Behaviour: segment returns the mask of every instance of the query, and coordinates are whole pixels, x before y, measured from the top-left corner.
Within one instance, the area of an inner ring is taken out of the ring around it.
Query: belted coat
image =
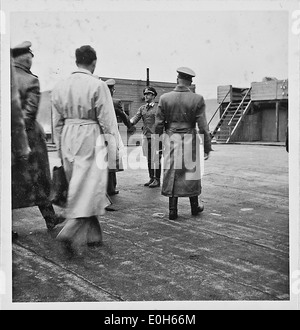
[[[69,186],[67,204],[67,213],[70,218],[90,217],[104,214],[106,206],[110,204],[106,194],[108,168],[115,168],[119,152],[123,146],[118,129],[116,117],[110,92],[106,83],[85,69],[79,68],[68,77],[57,84],[52,92],[52,100],[53,118],[55,138],[59,156],[62,160]]]
[[[202,96],[194,93],[187,86],[177,85],[173,91],[163,94],[160,98],[156,114],[155,125],[155,133],[161,136],[163,143],[164,169],[162,189],[162,194],[169,197],[188,197],[197,196],[201,194],[201,166],[201,161],[204,161],[202,149],[206,153],[211,152],[211,140],[205,112],[205,102]],[[200,138],[199,133],[203,135],[203,144]]]
[[[38,78],[25,66],[15,61],[14,66],[16,82],[20,96],[21,108],[23,113],[28,141],[31,152],[27,163],[12,169],[12,208],[28,207],[28,206],[48,204],[50,195],[51,183],[51,178],[45,132],[36,119],[38,113],[40,97],[40,86]]]

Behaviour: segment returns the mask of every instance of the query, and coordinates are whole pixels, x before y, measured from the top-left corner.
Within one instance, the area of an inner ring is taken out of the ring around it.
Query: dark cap
[[[192,78],[196,76],[195,72],[189,68],[185,67],[181,67],[176,70],[178,73],[178,78],[180,78],[192,81]]]
[[[76,61],[79,64],[83,64],[88,65],[92,64],[93,61],[97,59],[96,52],[92,47],[88,45],[83,45],[85,46],[82,46],[75,51]]]
[[[117,82],[113,79],[109,79],[105,81],[109,88],[110,87],[111,87],[115,85],[116,83]]]
[[[30,48],[32,44],[30,41],[25,41],[11,49],[12,57],[14,58],[20,56],[24,54],[29,53],[34,57],[34,56]]]
[[[143,94],[150,93],[151,93],[155,96],[157,96],[157,92],[156,92],[155,88],[151,87],[147,87],[143,90]]]

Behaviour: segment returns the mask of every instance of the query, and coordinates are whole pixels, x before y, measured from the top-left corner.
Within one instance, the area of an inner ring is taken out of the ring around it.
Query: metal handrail
[[[234,134],[236,130],[239,125],[239,124],[244,116],[247,112],[250,106],[251,102],[251,99],[243,112],[242,116],[239,119],[235,125],[232,131],[231,132],[231,133],[226,142],[227,144],[231,138]]]
[[[211,134],[211,136],[214,136],[217,130],[222,124],[221,124],[226,116],[227,114],[227,112],[230,107],[232,102],[230,102],[224,111],[217,125]]]
[[[225,96],[222,101],[219,105],[215,112],[209,121],[208,124],[208,126],[216,114],[226,98],[230,92],[230,88],[229,90]]]
[[[243,104],[245,100],[245,99],[249,93],[251,89],[250,87],[240,103],[237,109],[236,110],[228,123],[228,126],[230,126],[235,116],[238,112],[240,108]]]

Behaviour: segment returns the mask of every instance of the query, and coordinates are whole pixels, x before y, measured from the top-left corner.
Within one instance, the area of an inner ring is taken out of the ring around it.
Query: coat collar
[[[148,103],[147,102],[146,107],[150,108],[148,107],[154,107],[155,103],[156,102],[150,102],[152,103]]]
[[[89,70],[82,68],[78,68],[76,71],[72,72],[72,74],[77,73],[81,73],[88,74],[94,76]]]
[[[32,73],[28,67],[27,67],[23,64],[19,62],[15,61],[14,62],[13,66],[21,69],[28,73],[32,74]]]
[[[187,86],[181,85],[177,85],[174,90],[174,91],[179,92],[191,92],[191,91]]]

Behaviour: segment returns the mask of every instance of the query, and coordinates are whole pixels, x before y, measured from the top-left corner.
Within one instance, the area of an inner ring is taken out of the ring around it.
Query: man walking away
[[[50,201],[51,178],[45,132],[36,119],[38,113],[40,97],[40,87],[38,77],[31,72],[32,60],[34,56],[30,48],[32,44],[28,40],[12,49],[12,56],[14,60],[14,66],[16,82],[20,96],[22,110],[24,117],[29,146],[31,150],[27,164],[21,172],[13,171],[14,176],[13,181],[12,208],[17,208],[37,205],[41,213],[45,220],[47,228],[51,230],[60,222],[64,220],[64,218],[56,215],[52,204]]]
[[[52,93],[53,118],[55,131],[55,138],[59,156],[64,167],[69,185],[66,213],[68,220],[65,226],[58,235],[57,239],[62,241],[75,252],[82,253],[86,245],[102,245],[102,232],[98,217],[105,213],[105,209],[110,203],[106,195],[107,181],[107,153],[112,156],[117,152],[119,142],[117,122],[110,93],[108,88],[104,81],[93,75],[97,61],[96,51],[90,45],[85,45],[75,50],[77,69],[66,79],[56,85]]]
[[[174,90],[161,96],[159,102],[155,125],[155,133],[161,135],[165,130],[164,147],[164,170],[162,190],[162,194],[169,197],[169,220],[176,220],[178,216],[177,204],[178,206],[178,197],[189,197],[190,201],[192,215],[196,215],[203,211],[203,205],[199,206],[198,197],[201,193],[200,156],[199,148],[200,142],[200,137],[196,129],[196,124],[198,125],[199,133],[204,135],[204,152],[207,159],[211,150],[211,140],[205,112],[205,103],[203,97],[194,93],[190,89],[192,79],[195,75],[194,71],[186,67],[182,67],[177,69],[178,74],[177,79],[177,85]]]

